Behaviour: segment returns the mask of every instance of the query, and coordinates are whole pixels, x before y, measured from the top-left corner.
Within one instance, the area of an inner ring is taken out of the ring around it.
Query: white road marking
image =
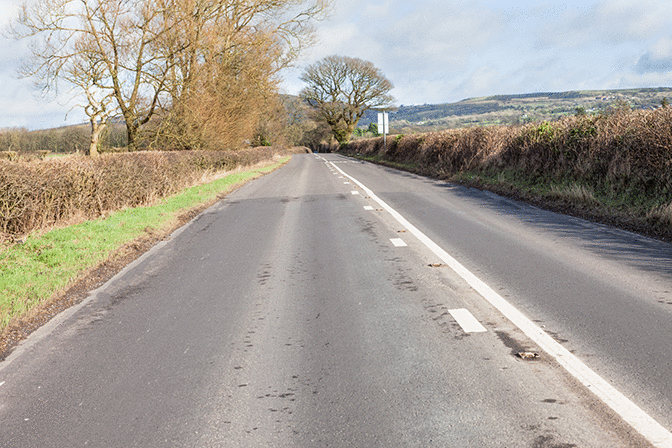
[[[448,311],[462,328],[465,333],[485,332],[487,331],[479,321],[466,309],[454,309]]]
[[[348,181],[344,182],[344,184],[351,184],[349,183],[351,182]]]
[[[0,382],[0,386],[1,386],[5,384],[5,381],[1,381],[3,382]]]
[[[672,448],[672,433],[657,422],[643,410],[587,366],[533,322],[519,311],[484,282],[477,277],[391,207],[360,182],[347,174],[332,162],[333,166],[341,173],[355,183],[411,233],[422,242],[444,262],[459,275],[493,306],[522,331],[586,387],[590,390],[653,445],[658,448]]]
[[[408,245],[401,239],[399,238],[392,238],[390,240],[395,247],[404,247]]]
[[[357,191],[351,191],[351,194],[354,195],[358,195],[361,194]]]
[[[364,210],[371,211],[375,209],[371,206],[364,206]]]

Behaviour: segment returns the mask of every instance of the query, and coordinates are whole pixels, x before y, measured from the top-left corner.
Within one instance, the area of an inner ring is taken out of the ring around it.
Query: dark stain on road
[[[576,448],[577,446],[576,444],[566,443],[555,443],[553,435],[541,435],[536,438],[532,446],[534,448]]]
[[[511,349],[511,355],[516,356],[520,353],[533,351],[533,349],[525,345],[511,336],[509,333],[500,330],[496,330],[495,333],[498,337],[504,344],[507,348]],[[538,357],[533,359],[539,359]]]

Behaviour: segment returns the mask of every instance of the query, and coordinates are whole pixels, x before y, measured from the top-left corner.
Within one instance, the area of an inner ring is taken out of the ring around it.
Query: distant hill
[[[407,106],[402,105],[396,110],[390,112],[390,124],[395,132],[406,133],[414,131],[422,132],[426,131],[471,126],[516,124],[532,121],[554,120],[568,114],[575,114],[580,107],[588,113],[595,113],[625,105],[635,109],[659,107],[665,97],[672,103],[672,88],[661,87],[657,88],[558,92],[554,93],[537,93],[513,95],[501,95],[468,99],[454,103]],[[369,110],[359,123],[359,127],[366,127],[372,122],[377,122],[377,112]]]

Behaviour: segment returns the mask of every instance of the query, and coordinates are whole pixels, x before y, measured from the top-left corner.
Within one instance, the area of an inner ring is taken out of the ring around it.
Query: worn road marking
[[[392,238],[390,240],[395,247],[404,247],[408,245],[401,239],[399,238]]]
[[[380,198],[371,190],[335,165],[333,165],[338,171],[359,186],[375,201],[469,284],[487,301],[515,325],[586,387],[590,390],[625,421],[657,448],[672,448],[672,433],[656,421],[643,410],[587,366],[490,287],[471,272]]]
[[[462,328],[465,333],[485,332],[487,331],[485,327],[466,309],[454,309],[448,311]]]

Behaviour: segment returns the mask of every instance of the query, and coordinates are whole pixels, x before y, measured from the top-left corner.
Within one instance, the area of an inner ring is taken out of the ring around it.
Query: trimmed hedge
[[[156,200],[195,184],[206,175],[248,166],[297,151],[281,147],[258,147],[236,151],[202,151],[148,152],[105,154],[95,158],[73,156],[33,161],[0,160],[0,241],[11,240],[34,231],[74,220],[93,219],[115,210],[149,204]]]

